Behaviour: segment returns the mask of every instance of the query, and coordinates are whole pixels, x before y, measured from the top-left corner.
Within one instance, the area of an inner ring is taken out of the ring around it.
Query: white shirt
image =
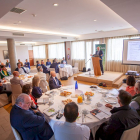
[[[97,51],[97,55],[99,55],[99,51]]]
[[[58,86],[59,83],[56,81],[55,77],[52,78],[54,79],[57,86]]]
[[[18,70],[20,74],[24,74],[25,73],[23,69],[22,68],[18,68]]]
[[[132,101],[129,105],[131,107],[137,110],[138,109],[140,108],[138,103],[136,101]]]
[[[74,123],[64,122],[51,120],[49,123],[54,133],[55,139],[56,140],[89,140],[90,135],[90,131],[89,127],[85,126],[86,125],[77,124],[75,121]]]

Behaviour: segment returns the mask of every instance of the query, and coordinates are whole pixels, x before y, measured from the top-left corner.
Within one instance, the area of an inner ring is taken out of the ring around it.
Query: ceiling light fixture
[[[65,33],[59,32],[46,31],[42,30],[37,30],[24,28],[20,28],[5,26],[0,26],[0,30],[7,31],[13,31],[14,33],[14,31],[18,32],[16,31],[21,32],[31,33],[40,34],[48,34],[51,35],[49,34],[56,35],[70,36],[78,36],[80,35],[72,34]]]
[[[54,3],[53,6],[58,6],[58,4],[56,3]]]
[[[98,21],[96,19],[93,21]]]

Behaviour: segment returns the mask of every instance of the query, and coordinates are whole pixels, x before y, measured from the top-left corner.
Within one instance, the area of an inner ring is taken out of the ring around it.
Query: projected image
[[[128,45],[127,56],[127,61],[140,61],[140,41],[128,41]]]

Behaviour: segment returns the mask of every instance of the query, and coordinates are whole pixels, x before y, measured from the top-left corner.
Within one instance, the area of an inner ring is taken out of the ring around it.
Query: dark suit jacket
[[[25,69],[22,67],[21,68],[25,71],[23,72],[27,73]],[[15,71],[19,71],[18,68],[18,66],[15,70]]]
[[[41,65],[43,69],[43,73],[49,73],[49,71],[48,71],[46,66],[43,64],[41,64]]]
[[[45,119],[43,114],[39,112],[35,114],[32,110],[24,110],[15,105],[14,105],[10,113],[10,120],[12,127],[16,129],[21,135],[23,140],[48,140],[53,136],[53,132],[51,128],[47,122],[45,122]]]
[[[58,84],[59,82],[59,85],[56,85],[56,83],[52,76],[51,76],[49,80],[49,84],[50,90],[58,88],[62,87],[61,86],[61,82],[56,78],[58,77],[55,77],[57,81]]]
[[[65,60],[63,60],[62,59],[61,64],[63,64],[63,61],[65,61],[67,65],[67,61]]]
[[[111,111],[112,114],[110,118],[108,123],[106,125],[102,125],[103,129],[102,127],[103,130],[101,134],[103,138],[101,139],[104,140],[120,140],[121,136],[124,131],[132,128],[138,125],[140,121],[140,118],[137,112],[129,107],[130,106],[121,106],[123,107],[113,108]]]
[[[37,64],[36,67],[41,66],[40,64]]]
[[[42,92],[40,88],[41,87],[33,87],[32,91],[32,95],[36,98],[40,98],[42,96]]]
[[[50,67],[51,68],[55,68],[55,72],[58,73],[59,73],[59,70],[58,63],[52,63]]]
[[[101,49],[99,52],[99,56],[102,60],[103,55],[103,51]],[[95,54],[97,55],[97,51],[98,52],[97,50]],[[101,55],[102,55],[102,56],[101,57]]]
[[[51,62],[46,62],[46,66],[49,65],[51,65]]]

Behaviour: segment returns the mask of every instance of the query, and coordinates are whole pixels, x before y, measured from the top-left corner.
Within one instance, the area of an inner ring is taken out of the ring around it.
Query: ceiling
[[[19,0],[10,0],[7,6],[11,5],[11,8],[16,7],[21,8],[27,10],[22,14],[18,14],[10,12],[7,7],[7,12],[4,16],[0,18],[0,40],[5,40],[8,38],[13,38],[17,41],[29,41],[46,43],[55,42],[71,41],[85,37],[86,35],[95,34],[103,32],[108,32],[112,31],[129,29],[134,27],[117,14],[111,9],[103,3],[110,0],[102,0],[102,3],[100,0],[43,0],[24,0],[17,5],[13,6],[11,3]],[[11,34],[14,32],[19,32],[24,33],[24,37],[14,36]],[[5,6],[0,3],[0,9],[5,10]],[[56,7],[53,6],[54,2],[60,4]],[[63,39],[60,37],[67,37],[67,39]],[[42,31],[39,34],[36,30]],[[28,28],[31,31],[27,31]],[[50,33],[46,32],[47,31],[52,32]],[[119,9],[120,4],[117,8]],[[33,16],[33,14],[36,15],[37,16]],[[42,33],[43,30],[45,33]]]

